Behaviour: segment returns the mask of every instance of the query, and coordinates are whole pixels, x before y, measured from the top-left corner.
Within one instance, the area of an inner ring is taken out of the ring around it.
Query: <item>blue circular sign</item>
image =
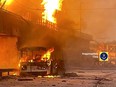
[[[108,57],[108,54],[104,52],[100,54],[100,58],[105,61]]]

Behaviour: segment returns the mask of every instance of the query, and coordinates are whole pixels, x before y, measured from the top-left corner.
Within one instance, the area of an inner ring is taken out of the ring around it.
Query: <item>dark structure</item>
[[[22,18],[22,17],[7,11],[2,9],[0,9],[0,33],[2,33],[13,36],[19,36],[21,28],[22,29],[23,29],[27,28],[28,24],[28,22]]]
[[[67,26],[68,27],[63,26],[65,27],[60,26],[61,30],[57,31],[53,30],[53,29],[51,30],[44,26],[43,28],[39,23],[35,24],[31,23],[30,22],[23,19],[23,18],[12,13],[4,10],[2,9],[0,9],[0,32],[10,36],[14,36],[18,37],[18,48],[31,47],[43,47],[47,48],[54,47],[54,57],[57,57],[54,59],[59,59],[59,58],[65,62],[66,70],[68,66],[69,67],[76,66],[74,67],[81,66],[82,64],[83,59],[82,56],[82,52],[89,50],[89,43],[92,39],[92,37],[91,36],[84,33],[80,33],[80,32],[76,34],[75,31],[72,30],[72,28]]]
[[[2,9],[0,9],[0,43],[1,41],[0,46],[0,62],[1,60],[0,65],[0,70],[1,68],[0,72],[8,72],[12,71],[10,72],[14,71],[11,69],[18,68],[19,58],[17,54],[18,52],[17,45],[18,47],[19,40],[21,37],[20,38],[21,33],[21,29],[22,30],[26,28],[28,28],[28,24],[26,20],[22,19],[23,18],[12,13]]]
[[[77,35],[77,36],[72,38],[71,36],[70,38],[67,42],[65,47],[64,48],[64,55],[63,56],[66,63],[65,62],[65,67],[67,70],[68,71],[70,69],[77,67],[86,67],[88,63],[89,65],[90,63],[91,58],[87,58],[86,56],[86,58],[82,56],[82,53],[89,53],[90,51],[89,47],[90,43],[91,39],[92,41],[92,36],[89,35],[84,33],[80,33],[78,34]]]

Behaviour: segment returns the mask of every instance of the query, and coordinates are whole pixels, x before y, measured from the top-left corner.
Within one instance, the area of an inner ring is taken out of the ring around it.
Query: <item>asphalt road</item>
[[[14,76],[6,77],[2,79],[1,79],[0,83],[0,87],[116,87],[116,70],[75,70],[72,72],[76,72],[78,76],[76,77],[77,76],[71,77],[55,77],[51,76],[45,77],[20,77]]]

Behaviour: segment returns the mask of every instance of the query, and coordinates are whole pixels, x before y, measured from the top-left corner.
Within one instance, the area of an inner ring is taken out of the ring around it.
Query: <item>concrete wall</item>
[[[0,69],[3,68],[18,68],[19,59],[18,58],[18,52],[16,44],[17,42],[17,38],[16,37],[4,36],[0,36]]]

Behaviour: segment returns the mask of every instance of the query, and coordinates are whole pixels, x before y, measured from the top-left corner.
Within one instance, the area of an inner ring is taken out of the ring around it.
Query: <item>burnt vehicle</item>
[[[55,74],[55,75],[60,73],[62,72],[64,72],[64,70],[60,68],[64,67],[63,61],[59,59],[55,59],[52,55],[54,52],[54,48],[48,49],[47,49],[43,47],[27,47],[25,48],[20,49],[20,61],[19,65],[20,69],[20,76],[24,76],[31,75],[36,76],[40,75],[44,76],[49,74],[53,74],[51,75]],[[60,69],[60,72],[59,71]]]

